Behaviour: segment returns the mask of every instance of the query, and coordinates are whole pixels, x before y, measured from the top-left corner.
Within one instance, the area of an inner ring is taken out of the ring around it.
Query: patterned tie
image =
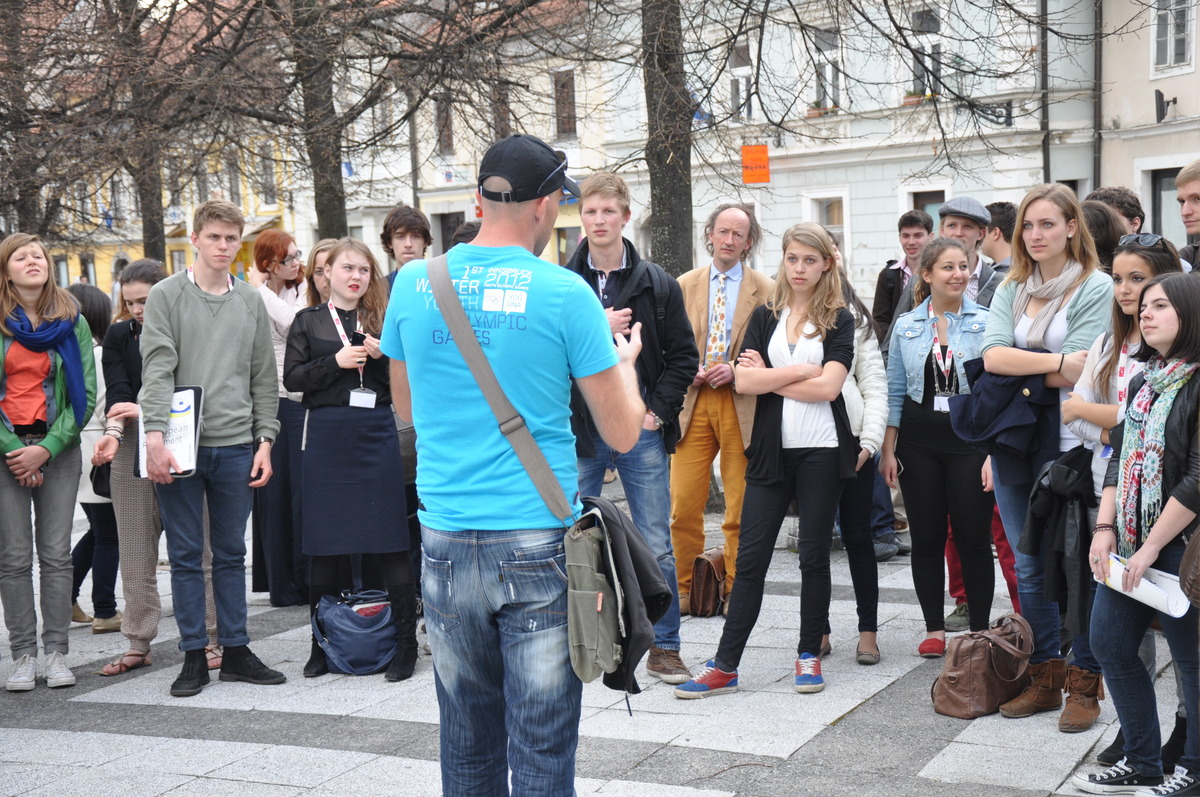
[[[714,300],[709,325],[710,329],[706,348],[705,359],[706,367],[727,362],[726,339],[726,286],[727,274],[718,274],[718,287]]]

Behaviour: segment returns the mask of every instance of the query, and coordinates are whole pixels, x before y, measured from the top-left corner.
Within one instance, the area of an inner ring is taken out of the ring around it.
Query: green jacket
[[[53,458],[63,451],[79,443],[81,426],[76,423],[74,413],[70,406],[64,370],[56,353],[51,352],[51,374],[54,380],[54,406],[48,406],[49,431],[45,438],[38,444],[47,449]],[[87,397],[87,406],[83,415],[85,420],[91,417],[95,405],[96,391],[96,377],[92,335],[88,324],[81,314],[76,317],[75,332],[81,354]],[[5,454],[25,447],[23,441],[14,432],[10,421],[0,408],[0,446]],[[5,336],[0,351],[0,392],[5,384],[4,357],[12,338]]]

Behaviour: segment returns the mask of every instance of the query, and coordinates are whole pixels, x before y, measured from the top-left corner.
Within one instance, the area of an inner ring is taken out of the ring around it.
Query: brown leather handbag
[[[1028,684],[1028,662],[1034,647],[1033,632],[1028,622],[1019,615],[1011,613],[993,623],[987,631],[966,633],[949,640],[943,669],[931,687],[931,695],[935,711],[940,714],[966,719],[972,719],[997,712],[1001,705],[1016,697]]]
[[[1193,531],[1184,553],[1181,563],[1179,573],[1180,588],[1194,606],[1200,607],[1200,530]]]
[[[690,601],[690,612],[693,616],[706,617],[716,616],[720,611],[725,598],[724,591],[726,572],[722,547],[713,547],[696,558],[694,562]]]

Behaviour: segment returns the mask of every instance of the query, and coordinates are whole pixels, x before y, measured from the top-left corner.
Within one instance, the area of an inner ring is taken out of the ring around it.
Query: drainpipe
[[[1047,183],[1051,182],[1050,155],[1049,91],[1049,61],[1048,46],[1049,42],[1048,25],[1048,0],[1039,0],[1039,22],[1040,26],[1039,37],[1039,66],[1041,90],[1041,103],[1040,128],[1042,135],[1042,158],[1043,182]]]
[[[1103,3],[1097,1],[1094,6],[1093,80],[1093,146],[1092,191],[1101,186],[1102,147],[1102,97],[1103,87],[1102,72],[1103,26]]]

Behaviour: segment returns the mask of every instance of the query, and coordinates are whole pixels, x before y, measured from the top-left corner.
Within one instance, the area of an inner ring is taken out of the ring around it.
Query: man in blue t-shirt
[[[433,299],[425,261],[413,261],[398,274],[391,296],[380,348],[390,357],[393,403],[400,418],[411,418],[417,433],[419,510],[424,551],[423,591],[439,701],[443,792],[447,797],[507,794],[510,768],[513,793],[572,794],[582,685],[570,667],[567,633],[564,528],[545,505],[504,435],[458,350]],[[606,442],[623,453],[636,444],[645,411],[633,365],[640,350],[640,327],[632,328],[630,340],[612,334],[596,294],[573,273],[537,257],[551,238],[563,189],[577,195],[578,187],[566,175],[566,157],[532,136],[514,135],[491,146],[481,162],[478,193],[484,219],[477,239],[448,253],[449,272],[475,333],[505,393],[525,421],[579,516],[575,443],[570,424],[571,378],[575,379]]]

